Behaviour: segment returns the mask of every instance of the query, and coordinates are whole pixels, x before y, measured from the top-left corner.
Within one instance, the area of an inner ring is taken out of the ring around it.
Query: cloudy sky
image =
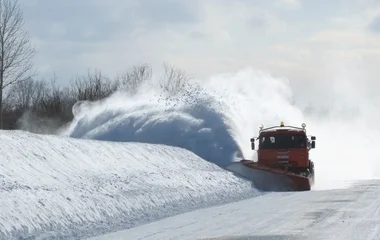
[[[69,0],[62,1],[41,0],[21,0],[27,28],[38,50],[36,61],[41,76],[50,76],[55,72],[60,80],[64,81],[84,72],[89,68],[99,68],[111,76],[136,64],[147,62],[157,67],[164,62],[168,62],[202,78],[221,72],[234,71],[247,67],[251,67],[268,71],[276,76],[287,78],[301,85],[311,81],[327,81],[336,75],[357,75],[364,79],[377,79],[380,74],[380,1],[374,0],[221,0]],[[354,74],[352,68],[357,70]]]

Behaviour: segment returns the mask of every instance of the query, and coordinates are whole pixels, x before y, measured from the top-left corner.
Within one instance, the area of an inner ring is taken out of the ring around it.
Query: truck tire
[[[315,182],[315,178],[314,165],[313,161],[309,160],[309,171],[311,175],[312,180],[313,184]]]

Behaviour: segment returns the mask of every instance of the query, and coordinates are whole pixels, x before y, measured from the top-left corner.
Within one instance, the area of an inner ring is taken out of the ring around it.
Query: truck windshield
[[[267,136],[260,137],[260,141],[259,145],[260,149],[268,149],[289,148],[306,148],[306,137],[303,135],[265,135]]]

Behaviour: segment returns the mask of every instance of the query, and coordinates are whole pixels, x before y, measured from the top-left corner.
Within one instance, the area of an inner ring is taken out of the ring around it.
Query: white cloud
[[[281,2],[289,4],[300,4],[300,0],[279,0],[279,2]]]
[[[51,22],[49,28],[49,34],[50,34],[56,37],[61,37],[67,34],[67,30],[65,25],[61,23]]]
[[[291,8],[292,9],[300,9],[301,5],[301,0],[276,0],[275,5],[278,7],[286,7],[287,9]]]
[[[219,72],[238,70],[247,66],[262,68],[280,76],[288,77],[299,82],[305,79],[325,77],[325,69],[329,62],[349,61],[365,63],[377,59],[380,45],[380,36],[371,31],[370,25],[376,17],[380,16],[379,5],[372,0],[358,1],[360,0],[338,2],[325,0],[317,1],[276,0],[268,1],[238,0],[234,1],[223,0],[193,1],[167,0],[160,1],[148,0],[116,0],[112,1],[90,0],[77,1],[69,0],[58,3],[46,0],[40,3],[35,0],[24,0],[26,25],[35,42],[39,51],[37,64],[47,71],[56,71],[63,80],[84,72],[89,67],[101,69],[112,76],[135,64],[146,62],[157,66],[164,62],[172,63],[198,76],[207,76]],[[370,72],[379,75],[380,71],[373,67]]]
[[[324,30],[319,32],[318,32],[311,36],[310,41],[314,42],[335,44],[343,46],[346,45],[367,45],[365,46],[371,45],[380,46],[380,41],[379,43],[380,38],[370,35],[362,30]]]

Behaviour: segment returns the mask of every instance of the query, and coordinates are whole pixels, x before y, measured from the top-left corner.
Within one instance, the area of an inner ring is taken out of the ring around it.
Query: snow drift
[[[117,143],[75,139],[67,139],[55,136],[44,136],[21,132],[11,132],[1,131],[0,136],[0,151],[1,155],[0,168],[0,239],[8,239],[26,237],[54,238],[61,237],[80,238],[131,227],[190,210],[253,196],[258,194],[249,183],[183,149],[166,146],[135,143]]]

